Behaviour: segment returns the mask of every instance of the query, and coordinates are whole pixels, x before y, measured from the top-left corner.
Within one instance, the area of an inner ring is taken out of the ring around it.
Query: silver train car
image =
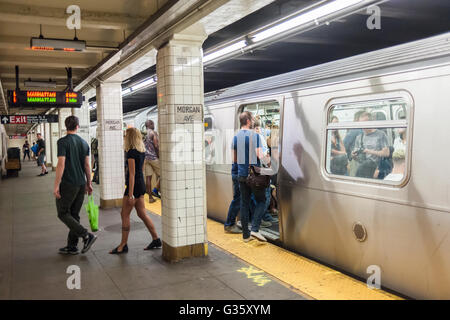
[[[368,278],[374,270],[379,269],[381,286],[413,298],[424,299],[450,299],[450,165],[450,125],[450,33],[268,78],[205,94],[205,145],[208,217],[225,222],[232,191],[230,148],[232,137],[239,128],[238,114],[244,110],[252,111],[260,120],[272,151],[273,162],[280,164],[274,183],[279,223],[263,230],[264,234],[284,247],[364,279]],[[346,141],[355,133],[377,136],[371,141],[388,151],[387,155],[359,159],[357,145],[362,148],[363,138],[355,138],[351,150],[345,150]],[[157,119],[157,109],[142,110],[139,123],[135,122],[134,127],[142,128],[147,118]],[[391,158],[391,170],[387,172],[380,165]],[[360,169],[376,160],[378,164],[367,171]],[[366,121],[356,119],[363,113],[367,114]]]

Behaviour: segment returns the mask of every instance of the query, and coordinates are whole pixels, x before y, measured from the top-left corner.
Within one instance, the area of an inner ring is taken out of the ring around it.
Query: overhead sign
[[[8,90],[7,94],[10,107],[27,107],[36,108],[40,107],[69,108],[76,108],[81,107],[82,103],[82,94],[78,92],[50,91],[24,90]]]
[[[9,139],[22,139],[27,136],[26,134],[23,134],[19,135],[9,135]]]
[[[0,118],[0,122],[3,124],[27,124],[48,123],[57,123],[58,121],[58,115],[1,115]]]
[[[203,106],[200,104],[196,104],[194,105],[175,105],[175,119],[177,124],[185,124],[197,122],[203,123]]]

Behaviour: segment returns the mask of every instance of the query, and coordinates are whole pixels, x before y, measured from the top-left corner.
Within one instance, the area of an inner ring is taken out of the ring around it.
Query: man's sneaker
[[[48,174],[48,171],[46,171],[45,174]]]
[[[67,254],[73,255],[77,255],[79,252],[77,247],[69,247],[67,246],[63,248],[60,248],[58,252],[61,254],[62,254],[69,255]]]
[[[243,238],[243,241],[246,242],[246,243],[251,241],[255,239],[254,238],[251,234],[248,238]]]
[[[157,188],[154,188],[152,191],[152,195],[157,196],[155,197],[161,198],[161,194],[160,196],[159,192]]]
[[[225,232],[235,234],[243,233],[242,232],[241,228],[239,228],[235,225],[231,225],[233,226],[225,226],[224,228]]]
[[[149,250],[157,248],[161,248],[162,246],[162,244],[160,238],[154,240],[143,250]]]
[[[265,237],[259,232],[255,232],[251,231],[251,236],[255,237],[256,239],[260,241],[265,242],[267,241]]]
[[[271,227],[272,225],[272,223],[268,221],[262,220],[261,221],[260,227],[261,225],[261,227],[265,227],[265,228],[267,227]]]
[[[88,233],[86,237],[83,239],[84,245],[82,250],[81,253],[86,253],[91,247],[96,240],[97,238],[98,237],[90,233]]]
[[[44,176],[46,174],[42,173],[38,175],[36,176]]]

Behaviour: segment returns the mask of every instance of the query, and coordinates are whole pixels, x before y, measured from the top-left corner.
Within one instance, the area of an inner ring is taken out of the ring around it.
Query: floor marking
[[[248,279],[252,279],[258,286],[263,286],[267,283],[271,282],[271,280],[267,278],[264,274],[260,274],[265,272],[257,269],[252,266],[249,267],[244,267],[240,269],[237,270],[237,272],[241,272],[246,274]]]
[[[207,231],[208,241],[252,265],[253,270],[260,270],[272,276],[315,299],[326,300],[401,300],[401,298],[385,291],[378,289],[371,289],[363,282],[311,260],[272,244],[255,240],[247,243],[243,242],[241,234],[232,234],[224,233],[223,224],[210,219],[207,219]],[[155,203],[149,203],[147,194],[145,197],[145,205],[147,210],[161,216],[161,200],[157,198]],[[249,274],[260,283],[265,282],[250,272]],[[246,274],[250,270],[241,270]]]

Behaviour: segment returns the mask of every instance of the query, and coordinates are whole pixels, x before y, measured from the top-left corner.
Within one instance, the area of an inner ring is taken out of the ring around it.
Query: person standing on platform
[[[153,241],[143,250],[148,250],[162,247],[161,239],[158,236],[154,225],[151,219],[146,213],[144,198],[146,191],[145,182],[143,172],[143,168],[145,157],[145,148],[141,134],[139,130],[135,128],[128,128],[126,131],[125,142],[124,140],[126,157],[128,164],[128,169],[126,173],[126,188],[122,203],[121,217],[122,221],[122,237],[121,242],[118,247],[110,251],[110,254],[120,254],[128,252],[128,248],[127,243],[130,230],[130,215],[133,208],[135,208],[138,216],[145,224],[151,235]]]
[[[144,142],[145,146],[145,156],[144,169],[146,180],[146,192],[149,197],[149,202],[152,203],[156,200],[152,197],[152,187],[151,189],[152,176],[155,175],[156,183],[155,187],[153,190],[153,194],[159,197],[160,173],[161,175],[159,156],[159,140],[158,135],[156,131],[154,131],[154,122],[151,120],[147,120],[145,124],[147,129],[147,135]]]
[[[56,200],[56,205],[59,219],[70,229],[67,240],[67,246],[58,250],[60,254],[78,254],[78,244],[79,238],[82,238],[84,244],[81,253],[87,252],[95,241],[98,238],[81,225],[79,213],[83,204],[85,193],[92,194],[91,172],[89,160],[89,144],[76,134],[79,127],[79,119],[75,116],[70,116],[65,119],[65,124],[68,134],[57,141],[57,152],[58,160],[54,185],[54,193]]]
[[[23,160],[24,162],[27,155],[30,162],[31,159],[30,156],[30,146],[27,140],[26,140],[24,145],[23,146],[23,153],[24,155]]]
[[[37,133],[37,138],[38,138],[37,142],[38,148],[37,154],[38,162],[38,166],[41,166],[41,174],[37,175],[39,176],[43,176],[48,173],[47,169],[45,165],[45,159],[46,151],[45,149],[46,147],[44,139],[42,137],[41,133]]]
[[[265,211],[265,189],[251,188],[247,183],[247,178],[249,174],[249,165],[261,167],[261,161],[267,165],[270,163],[270,159],[263,154],[259,135],[254,133],[252,129],[254,124],[254,118],[250,112],[245,111],[240,114],[239,119],[241,128],[237,134],[233,137],[233,149],[237,154],[239,188],[241,197],[240,206],[241,221],[242,225],[243,237],[245,243],[255,238],[261,241],[267,241],[263,235],[259,232],[262,217]],[[250,203],[252,193],[256,203],[251,232],[248,230]]]

